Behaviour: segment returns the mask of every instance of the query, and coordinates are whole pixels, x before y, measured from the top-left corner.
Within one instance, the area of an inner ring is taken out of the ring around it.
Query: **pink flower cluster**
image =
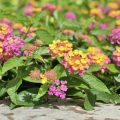
[[[12,31],[12,29],[6,24],[0,24],[1,25],[0,28],[0,61],[6,60],[4,61],[6,61],[10,58],[14,57],[14,55],[20,56],[18,55],[21,54],[20,48],[23,48],[24,47],[23,43],[26,42],[21,38],[17,36],[13,36]]]
[[[111,44],[116,44],[114,43],[120,44],[120,29],[118,28],[114,28],[112,31],[112,32],[109,36],[108,41],[109,39]]]
[[[47,4],[45,4],[42,8],[43,11],[47,11],[49,13],[47,14],[53,15],[53,12],[58,8],[56,6],[49,3]]]
[[[68,88],[67,87],[65,84],[67,84],[67,81],[63,81],[61,80],[61,81],[60,80],[54,80],[54,82],[56,86],[51,85],[49,86],[49,90],[48,93],[49,95],[54,95],[61,98],[61,99],[65,99],[66,98],[66,94],[64,92],[66,92]],[[56,86],[57,86],[57,87]]]
[[[117,66],[120,66],[120,47],[117,47],[115,52],[114,50],[112,57],[113,59],[113,62],[117,64]]]
[[[34,7],[35,6],[29,5],[25,7],[24,14],[27,15],[32,15],[33,13],[33,11],[32,11]]]
[[[65,15],[66,18],[71,20],[75,20],[76,18],[76,17],[75,13],[71,12],[66,12]]]
[[[75,33],[75,31],[71,30],[65,30],[62,32],[66,35],[69,34],[70,35],[74,35]]]

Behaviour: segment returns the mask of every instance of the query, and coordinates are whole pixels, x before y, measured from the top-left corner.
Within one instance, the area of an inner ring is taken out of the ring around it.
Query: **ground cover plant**
[[[120,91],[120,30],[120,4],[119,0],[64,0],[66,1],[58,0],[15,0],[8,1],[6,0],[2,0],[0,6],[0,20],[1,18],[0,27],[0,98],[3,99],[7,96],[10,96],[11,103],[10,105],[10,109],[20,106],[33,106],[42,104],[46,102],[50,99],[55,97],[58,99],[64,99],[68,97],[80,99],[84,99],[84,108],[87,110],[93,110],[96,101],[118,105],[120,104],[120,99],[119,95]]]

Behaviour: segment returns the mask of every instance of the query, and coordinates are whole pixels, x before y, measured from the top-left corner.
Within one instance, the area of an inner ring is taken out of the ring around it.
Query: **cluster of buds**
[[[117,66],[120,66],[120,47],[117,47],[115,52],[114,50],[112,57],[113,59],[114,64],[115,62]]]
[[[49,90],[48,93],[49,95],[54,95],[61,98],[61,99],[65,99],[66,98],[66,95],[65,92],[67,91],[68,88],[67,87],[65,84],[67,84],[67,81],[63,81],[62,80],[60,81],[60,80],[54,80],[54,82],[56,86],[51,85],[49,86]],[[58,86],[56,87],[56,86]]]
[[[72,51],[68,52],[69,53],[65,56],[64,57],[64,61],[63,59],[62,63],[66,69],[67,68],[68,68],[68,72],[72,74],[76,71],[80,74],[78,75],[83,75],[84,73],[84,68],[86,71],[89,67],[90,61],[87,56],[88,55],[84,53],[80,50],[76,50]]]
[[[23,48],[24,47],[23,43],[25,42],[24,40],[17,36],[13,36],[12,31],[12,29],[6,24],[0,24],[0,41],[1,39],[0,44],[0,61],[6,60],[4,61],[6,61],[10,58],[14,57],[14,55],[19,56],[21,53],[20,48]]]
[[[89,60],[90,58],[90,64],[102,65],[100,66],[102,66],[100,70],[95,73],[101,73],[99,72],[103,70],[107,72],[109,70],[103,65],[106,64],[110,64],[110,59],[108,58],[109,57],[102,53],[103,52],[99,49],[101,48],[94,47],[90,47],[86,50],[90,51],[87,53]]]
[[[38,47],[43,45],[43,43],[41,39],[38,39],[36,40],[32,43],[36,46],[38,46]]]
[[[72,51],[72,43],[67,42],[69,41],[65,41],[61,42],[60,40],[55,41],[54,39],[53,44],[50,44],[47,52],[52,54],[51,55],[51,56],[53,59],[57,57],[57,56],[62,57],[66,55],[69,51]]]
[[[71,12],[66,12],[65,15],[66,18],[71,20],[75,20],[76,18],[76,17],[75,13]]]
[[[42,10],[45,11],[47,11],[48,14],[53,15],[53,12],[58,8],[54,5],[49,3],[47,5],[46,3],[43,7],[42,5]]]
[[[91,17],[94,16],[98,17],[103,18],[103,13],[101,9],[97,8],[94,8],[90,10],[90,15]]]
[[[116,28],[112,30],[112,32],[109,36],[108,41],[109,39],[111,44],[116,44],[114,43],[120,44],[120,29],[119,29]]]
[[[114,11],[110,11],[108,15],[110,17],[118,19],[120,18],[120,10],[112,10]]]
[[[66,35],[69,34],[70,35],[74,35],[75,33],[75,31],[71,30],[65,30],[62,32]]]
[[[29,44],[25,46],[26,51],[25,49],[23,56],[26,57],[27,55],[32,56],[33,51],[35,51],[37,47],[38,46],[31,45],[33,44]]]
[[[91,45],[92,44],[92,40],[88,35],[84,35],[80,33],[77,33],[77,37],[83,39],[87,39],[88,40],[88,44]]]

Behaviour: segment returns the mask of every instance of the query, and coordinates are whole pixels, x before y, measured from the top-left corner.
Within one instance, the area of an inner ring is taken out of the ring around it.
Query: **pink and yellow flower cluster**
[[[14,57],[14,55],[19,56],[21,53],[20,48],[23,48],[24,47],[23,43],[26,42],[21,38],[17,36],[13,36],[12,31],[12,29],[6,24],[1,24],[0,22],[0,61],[6,60],[4,61],[6,61],[10,58]]]
[[[90,47],[86,50],[90,51],[87,53],[89,60],[90,58],[90,64],[102,65],[100,66],[102,66],[99,72],[98,70],[97,73],[99,73],[103,68],[107,73],[108,69],[103,65],[106,64],[110,64],[110,60],[107,55],[103,54],[101,50],[99,49],[101,48],[94,47]]]
[[[67,41],[63,41],[63,42],[59,40],[57,40],[55,41],[54,39],[53,44],[50,44],[47,52],[52,54],[51,55],[51,56],[53,59],[57,57],[57,56],[62,57],[66,55],[69,51],[72,51],[72,43],[70,43]]]
[[[113,59],[114,64],[115,62],[117,66],[120,66],[120,47],[117,47],[115,52],[114,50],[112,57]]]
[[[76,70],[79,74],[79,75],[83,75],[84,73],[84,68],[86,71],[89,67],[90,61],[88,58],[86,53],[84,53],[80,50],[75,50],[73,51],[69,51],[67,55],[65,56],[64,57],[64,61],[63,59],[62,63],[66,69],[67,67],[69,72],[69,73],[73,74]]]

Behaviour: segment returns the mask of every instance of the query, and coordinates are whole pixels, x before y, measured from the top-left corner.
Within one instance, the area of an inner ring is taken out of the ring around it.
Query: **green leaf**
[[[12,102],[11,102],[10,106],[10,110],[11,110],[17,106]]]
[[[92,72],[90,73],[94,72],[99,71],[101,67],[101,65],[91,64],[87,70],[87,72]]]
[[[6,93],[6,84],[4,82],[0,81],[0,97],[3,97]]]
[[[76,30],[78,29],[79,31],[82,27],[83,26],[78,23],[79,22],[70,21],[68,22],[64,22],[63,25],[65,28],[65,29]]]
[[[107,67],[107,69],[114,73],[120,73],[120,67],[119,67],[115,64],[107,64],[109,65],[104,64],[105,67]]]
[[[118,99],[120,97],[116,94],[113,94],[113,95],[105,92],[99,91],[95,89],[91,89],[91,92],[97,96],[97,100],[100,100],[106,103],[109,103],[110,100],[113,100],[114,101]]]
[[[92,94],[90,90],[85,90],[85,94],[86,94],[85,98],[84,107],[86,110],[90,111],[94,109],[94,105],[95,105],[96,98],[94,94]]]
[[[44,84],[40,86],[38,94],[36,98],[37,99],[43,96],[48,90],[49,85],[45,84]]]
[[[57,22],[60,28],[61,29],[62,29],[64,20],[64,18],[62,14],[62,13],[57,10],[55,11],[54,11],[53,15]]]
[[[43,17],[46,16],[46,11],[41,11],[43,12],[39,12],[33,17],[32,22],[32,23],[36,23],[38,21]]]
[[[89,87],[86,83],[79,79],[74,77],[68,76],[64,77],[62,77],[59,79],[65,81],[66,79],[67,82],[67,86],[70,87],[79,87],[89,89]]]
[[[10,96],[12,102],[17,105],[17,103],[18,97],[16,92],[19,87],[22,83],[22,79],[16,78],[18,79],[11,80],[6,86],[7,92]]]
[[[98,37],[91,36],[92,41],[92,45],[96,47],[100,47],[99,42],[97,38]]]
[[[32,43],[37,39],[39,38],[36,36],[33,37],[28,37],[25,39],[25,43]]]
[[[72,87],[73,88],[69,88],[66,93],[67,96],[77,96],[85,98],[83,97],[85,97],[83,93],[79,90]]]
[[[0,76],[2,76],[2,65],[0,63]]]
[[[34,54],[39,55],[44,55],[49,53],[47,53],[48,47],[39,47],[35,52],[34,50]]]
[[[52,36],[47,30],[43,29],[39,29],[35,31],[34,31],[37,35],[38,37],[42,39],[43,42],[48,43],[52,43],[53,39],[54,40]]]
[[[39,55],[34,55],[33,53],[32,58],[41,60],[41,61],[45,63],[44,59]]]
[[[21,66],[24,65],[23,61],[21,61],[23,60],[17,57],[15,57],[8,59],[4,64],[2,70],[2,75],[9,70],[15,67]]]
[[[85,29],[88,28],[92,20],[94,20],[95,17],[94,16],[86,20],[85,27]]]
[[[120,73],[118,76],[114,76],[114,79],[118,82],[120,82]]]
[[[57,79],[60,79],[62,77],[67,76],[66,71],[64,66],[60,64],[59,64],[55,66],[53,70],[54,71],[57,73]]]
[[[95,35],[108,35],[112,32],[110,30],[102,29],[94,29],[90,31],[90,34]]]
[[[30,23],[30,19],[26,16],[21,14],[16,14],[15,16],[18,20],[23,22]]]
[[[84,75],[80,76],[83,78],[84,82],[85,82],[97,90],[110,93],[110,92],[104,83],[101,81],[96,77],[90,73],[85,72]]]
[[[43,100],[43,98],[44,96],[38,99],[35,98],[37,94],[39,89],[37,88],[31,88],[26,90],[25,90],[19,93],[18,96],[18,105],[31,106],[41,105],[41,104],[45,103]]]

